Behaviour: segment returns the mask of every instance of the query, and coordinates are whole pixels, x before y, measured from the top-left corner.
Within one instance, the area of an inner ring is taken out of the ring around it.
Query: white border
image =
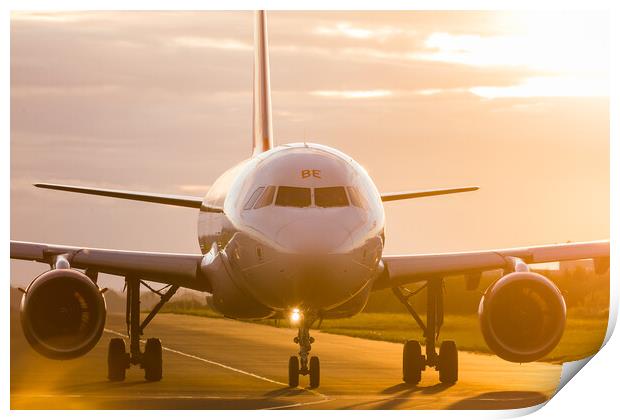
[[[10,54],[10,10],[145,10],[251,9],[261,8],[306,10],[313,9],[372,9],[379,5],[383,9],[460,9],[565,10],[596,9],[611,10],[612,46],[617,48],[618,28],[618,8],[613,1],[593,0],[589,1],[547,0],[543,2],[528,0],[499,1],[495,0],[462,2],[454,0],[426,1],[401,1],[387,0],[380,3],[368,1],[340,2],[322,0],[289,2],[281,1],[233,1],[216,3],[196,0],[178,0],[174,1],[152,0],[148,2],[109,0],[92,0],[88,2],[67,0],[63,1],[2,1],[0,48],[1,57],[8,58]],[[617,337],[611,337],[606,346],[592,360],[576,380],[571,381],[544,408],[533,414],[532,418],[609,417],[609,413],[617,412],[617,380],[620,376],[620,368],[617,356],[620,352],[620,346]],[[618,143],[618,81],[615,75],[619,74],[618,57],[612,55],[611,142],[611,209],[612,267],[611,274],[612,303],[610,309],[610,327],[614,326],[617,315],[618,290],[616,261],[620,261],[619,251],[613,239],[618,237],[618,224],[615,215],[620,214],[618,191],[620,176],[618,165],[620,150]],[[3,135],[1,159],[5,190],[5,204],[2,208],[4,241],[1,246],[5,256],[9,254],[8,244],[10,207],[9,198],[10,181],[9,148],[10,129],[9,60],[5,59],[0,71],[3,89],[1,106]],[[505,411],[471,411],[467,412],[425,411],[385,411],[380,414],[389,417],[412,416],[419,418],[492,418],[509,417],[530,413],[532,409]],[[2,379],[3,409],[9,410],[9,348],[3,339],[4,345],[0,346]],[[76,412],[51,411],[47,412],[11,412],[14,417],[44,416],[53,418],[82,417],[84,413]],[[226,416],[276,417],[294,415],[290,412],[264,412],[253,411],[244,413],[227,411]],[[124,412],[132,417],[167,418],[176,413],[172,411],[148,412]],[[340,412],[339,416],[371,417],[376,414],[372,411],[359,412]],[[208,413],[183,411],[181,415],[185,417],[197,417],[221,415],[215,412]],[[9,279],[9,259],[4,257],[1,261],[5,282]],[[5,337],[9,334],[9,320],[5,310],[2,321]],[[109,417],[110,413],[103,411],[91,411],[88,415],[97,418]],[[0,288],[3,303],[8,306],[8,287]],[[307,411],[294,413],[296,417],[314,417],[317,413]]]

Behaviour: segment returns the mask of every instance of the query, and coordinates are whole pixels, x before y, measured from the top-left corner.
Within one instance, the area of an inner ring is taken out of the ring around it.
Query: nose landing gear
[[[299,355],[289,357],[289,386],[293,388],[299,386],[299,375],[309,375],[309,384],[310,388],[317,388],[320,384],[320,362],[317,356],[308,357],[311,350],[311,345],[315,340],[310,335],[310,330],[315,318],[308,318],[304,317],[298,329],[298,335],[294,338],[294,342],[299,345]]]

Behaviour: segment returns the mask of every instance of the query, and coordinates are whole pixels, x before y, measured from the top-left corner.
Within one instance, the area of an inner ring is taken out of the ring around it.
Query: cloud
[[[382,40],[395,35],[403,34],[404,30],[400,28],[391,26],[385,26],[373,28],[355,26],[349,22],[338,22],[330,26],[318,26],[312,31],[316,34],[326,36],[341,36],[350,38],[367,40],[373,38]]]
[[[449,96],[453,98],[473,95],[483,96],[471,90],[476,88],[444,88],[442,89],[408,89],[392,90],[386,89],[364,90],[320,90],[307,92],[309,95],[317,97],[343,99],[380,99],[387,100],[391,98],[407,98],[424,97]],[[288,94],[295,94],[290,92]]]
[[[538,77],[526,79],[523,83],[512,86],[482,86],[470,88],[469,91],[481,97],[489,99],[511,97],[516,98],[539,97],[603,97],[609,95],[609,87],[606,80],[596,79],[587,79],[571,77]]]
[[[425,50],[413,53],[409,58],[413,59],[465,64],[470,66],[489,67],[521,66],[546,71],[564,73],[591,72],[606,72],[608,64],[607,48],[601,46],[600,34],[588,32],[575,28],[550,25],[541,33],[537,31],[494,36],[481,36],[477,34],[454,34],[446,32],[434,32],[427,37],[424,43]]]
[[[348,99],[357,99],[378,98],[390,96],[394,93],[388,90],[377,90],[355,91],[343,91],[325,90],[320,91],[313,91],[309,93],[312,95],[326,97]]]
[[[515,89],[535,77],[570,76],[546,69],[526,67],[521,59],[508,66],[498,62],[476,63],[481,50],[505,52],[500,45],[506,37],[523,36],[499,19],[507,13],[487,12],[275,12],[269,13],[275,139],[277,144],[306,139],[339,148],[365,165],[381,190],[394,190],[469,182],[484,185],[480,194],[454,198],[455,207],[439,199],[387,207],[389,252],[434,252],[551,242],[567,238],[594,239],[608,233],[609,157],[609,103],[607,97],[524,97]],[[34,181],[52,181],[125,189],[201,195],[222,172],[251,155],[252,51],[252,12],[66,12],[13,16],[11,24],[11,236],[15,239],[126,249],[197,252],[195,210],[43,191],[29,186]],[[585,32],[577,25],[574,30],[599,43],[558,43],[574,50],[575,57],[586,59],[605,46],[605,34],[588,25]],[[529,185],[530,201],[513,201],[514,185]],[[520,150],[519,165],[512,165],[509,150]],[[447,38],[434,38],[435,45],[424,44],[435,32],[448,34]],[[541,43],[548,37],[561,38],[552,33],[537,32]],[[442,222],[411,224],[411,218]],[[17,269],[12,278],[32,279]],[[552,93],[544,81],[533,87]]]
[[[179,185],[178,188],[183,191],[194,193],[200,193],[204,194],[210,189],[210,185],[199,184],[193,185],[195,184],[188,184],[184,185]]]
[[[17,97],[42,96],[93,96],[109,94],[122,91],[122,87],[118,85],[97,84],[97,85],[63,86],[34,86],[30,85],[20,86],[16,86],[11,89],[11,97]]]
[[[86,19],[88,14],[72,13],[44,12],[11,12],[11,20],[15,22],[22,21],[42,22],[57,23],[77,22]]]
[[[148,104],[182,102],[191,96],[200,100],[222,101],[227,105],[236,102],[244,91],[251,93],[252,46],[251,15],[247,13],[82,12],[60,24],[66,13],[52,14],[59,17],[59,22],[19,19],[13,21],[11,29],[11,84],[16,96],[65,96],[89,96],[98,101],[131,103],[134,108]],[[449,89],[494,86],[515,85],[525,78],[540,74],[521,68],[504,69],[484,68],[455,62],[426,60],[418,58],[429,26],[425,14],[407,13],[407,20],[394,13],[347,13],[347,22],[337,13],[274,13],[270,17],[272,85],[278,91],[348,91]],[[343,34],[319,35],[313,32],[317,26]],[[389,23],[400,18],[402,25]],[[446,20],[445,14],[432,19]],[[381,37],[388,37],[390,42],[381,42]],[[78,19],[88,19],[87,25]]]
[[[169,42],[173,46],[177,46],[197,48],[207,48],[227,50],[248,51],[253,51],[253,45],[239,40],[222,38],[202,37],[177,37],[179,38],[174,38]]]

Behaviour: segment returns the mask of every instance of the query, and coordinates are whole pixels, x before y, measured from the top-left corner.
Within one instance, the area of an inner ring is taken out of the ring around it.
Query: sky
[[[476,185],[482,188],[473,193],[386,203],[386,254],[442,252],[601,239],[609,238],[609,29],[607,15],[597,12],[367,12],[268,12],[274,135],[276,144],[305,140],[337,147],[366,167],[381,192]],[[198,252],[196,210],[35,189],[32,182],[47,182],[201,196],[223,171],[251,154],[253,19],[252,12],[13,12],[11,22],[11,239],[95,247],[171,252]],[[11,284],[24,286],[47,267],[37,263],[11,261]],[[119,289],[122,279],[103,277],[102,285]]]

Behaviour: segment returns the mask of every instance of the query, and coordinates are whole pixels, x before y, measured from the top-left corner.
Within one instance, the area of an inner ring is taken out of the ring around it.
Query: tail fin
[[[254,35],[255,45],[254,76],[253,107],[253,156],[270,149],[273,147],[273,135],[271,113],[271,99],[268,48],[267,32],[265,11],[257,11],[255,14],[255,31]]]

